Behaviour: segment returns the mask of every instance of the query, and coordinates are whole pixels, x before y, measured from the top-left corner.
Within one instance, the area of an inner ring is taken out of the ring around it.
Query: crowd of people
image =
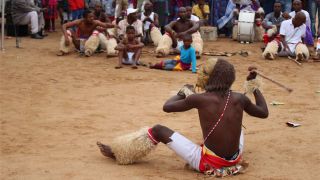
[[[118,56],[118,63],[116,69],[123,68],[123,65],[131,65],[132,69],[137,69],[139,65],[145,65],[140,60],[142,49],[145,45],[155,45],[156,56],[164,57],[170,54],[177,54],[174,59],[161,61],[154,64],[149,64],[149,68],[176,71],[190,70],[194,73],[198,73],[197,85],[207,93],[195,94],[194,89],[188,85],[184,86],[178,94],[168,100],[162,109],[167,112],[177,112],[186,111],[194,108],[198,109],[204,140],[202,146],[195,144],[180,134],[164,126],[160,125],[134,133],[117,140],[112,146],[97,143],[103,155],[115,159],[121,164],[131,164],[147,154],[160,142],[165,144],[188,162],[191,167],[197,171],[204,172],[214,169],[214,173],[237,173],[241,168],[238,164],[242,156],[243,144],[243,136],[241,128],[243,110],[254,117],[268,118],[268,109],[264,98],[259,89],[260,83],[256,78],[257,73],[252,67],[248,77],[246,93],[253,93],[256,100],[255,105],[243,94],[232,92],[230,88],[235,79],[235,71],[233,65],[222,59],[207,60],[198,71],[196,66],[197,58],[201,57],[204,43],[199,30],[203,27],[211,26],[218,28],[218,34],[223,34],[227,37],[237,39],[241,12],[254,12],[254,21],[255,41],[263,41],[265,45],[262,55],[265,59],[272,60],[278,56],[295,57],[297,61],[308,60],[314,45],[314,39],[320,35],[315,21],[319,15],[320,0],[310,0],[306,1],[296,0],[208,0],[102,0],[11,0],[11,12],[14,23],[18,25],[31,24],[31,38],[42,39],[46,36],[45,32],[54,32],[56,25],[55,21],[59,16],[63,34],[60,41],[59,56],[68,55],[73,47],[79,52],[89,57],[98,51],[105,51],[108,56]],[[212,126],[212,118],[216,119],[216,124]],[[216,136],[210,136],[214,129]],[[221,128],[215,129],[220,122]]]
[[[313,50],[314,40],[318,35],[316,24],[316,18],[319,14],[320,1],[316,0],[303,1],[299,0],[278,0],[274,1],[254,0],[199,0],[195,1],[187,0],[84,0],[11,0],[12,18],[17,25],[31,24],[31,38],[42,39],[46,36],[46,32],[56,31],[56,25],[55,20],[59,17],[63,32],[63,38],[61,39],[59,55],[64,55],[70,52],[70,42],[74,43],[75,48],[87,56],[91,56],[96,50],[106,50],[109,56],[118,55],[123,64],[133,64],[134,69],[138,63],[140,54],[135,51],[145,45],[153,43],[158,57],[163,57],[171,53],[179,54],[183,45],[183,39],[188,34],[192,36],[192,46],[195,50],[197,59],[202,55],[203,41],[199,32],[200,28],[208,26],[216,27],[218,33],[237,40],[239,32],[239,16],[243,11],[255,12],[254,29],[254,41],[263,41],[265,45],[263,57],[271,60],[279,56],[296,56],[298,60],[307,59]],[[132,48],[127,38],[126,31],[129,25],[135,28],[135,39],[144,44],[138,42],[139,46]],[[179,67],[182,62],[178,56]],[[122,68],[120,62],[117,68]],[[172,68],[176,70],[185,68]],[[194,61],[188,58],[188,62]]]

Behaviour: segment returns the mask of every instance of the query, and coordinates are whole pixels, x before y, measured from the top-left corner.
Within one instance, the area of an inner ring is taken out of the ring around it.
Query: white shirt
[[[196,22],[198,22],[200,20],[199,17],[195,16],[196,15],[191,15],[190,19],[189,20]],[[177,18],[178,21],[180,18]]]
[[[148,17],[153,21],[154,21],[154,12],[153,12],[148,16],[145,16],[144,13],[141,13],[141,20],[143,23],[144,19],[146,19]],[[147,21],[144,23],[144,29],[145,31],[148,30],[151,24],[151,22]]]
[[[309,27],[311,27],[311,23],[310,16],[308,12],[304,10],[301,10],[301,12],[303,12],[305,14],[306,18],[306,25]],[[294,18],[296,14],[296,12],[294,11],[293,11],[288,14],[292,17],[290,18]]]
[[[294,28],[294,26],[292,22],[292,19],[290,19],[282,22],[280,29],[280,35],[281,35],[285,36],[285,40],[288,45],[291,52],[294,53],[296,45],[300,42],[302,42],[302,39],[300,38],[304,38],[306,33],[306,26],[307,25],[303,24],[301,26]]]

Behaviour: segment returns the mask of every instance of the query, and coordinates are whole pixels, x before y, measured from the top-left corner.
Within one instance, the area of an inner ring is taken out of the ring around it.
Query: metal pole
[[[1,0],[2,6],[1,4],[2,10],[2,14],[1,12],[2,16],[1,29],[1,50],[4,51],[4,26],[5,22],[4,18],[5,10],[5,0]]]

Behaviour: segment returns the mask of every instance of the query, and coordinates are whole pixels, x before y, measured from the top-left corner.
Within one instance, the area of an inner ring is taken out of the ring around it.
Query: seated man
[[[153,69],[159,69],[176,71],[189,70],[191,66],[192,68],[192,72],[195,73],[196,73],[196,56],[195,49],[191,46],[192,42],[192,37],[190,34],[186,34],[183,38],[183,45],[184,46],[180,47],[180,57],[179,57],[175,60],[169,60],[161,61],[161,62],[154,65],[150,65],[150,68]]]
[[[281,10],[282,10],[280,2],[275,2],[274,5],[274,11],[270,13],[265,17],[263,22],[262,23],[263,28],[264,28],[267,33],[264,36],[264,43],[267,44],[267,43],[272,41],[275,36],[279,33],[281,23],[285,20],[285,19],[282,14]]]
[[[183,44],[183,40],[182,42],[183,37],[187,34],[192,34],[198,31],[199,29],[199,24],[187,18],[186,9],[187,8],[182,7],[180,8],[179,9],[179,19],[175,21],[173,21],[169,24],[165,26],[166,33],[163,35],[159,42],[159,44],[157,48],[156,49],[157,57],[162,57],[169,54],[170,52],[170,47],[174,48],[179,51],[180,48]],[[202,51],[202,49],[199,50],[197,47],[195,47],[197,55],[200,55],[200,51]],[[202,48],[201,44],[200,46],[197,46]]]
[[[132,26],[128,26],[126,29],[126,35],[117,46],[117,47],[114,49],[119,51],[118,55],[119,61],[118,66],[114,67],[117,69],[118,69],[122,68],[122,64],[128,65],[132,65],[132,66],[133,69],[137,69],[137,65],[139,64],[139,61],[141,53],[142,48],[144,45],[145,44],[141,43],[136,36],[135,28]]]
[[[129,25],[134,27],[136,32],[136,37],[137,37],[139,41],[141,41],[141,37],[143,37],[143,25],[142,21],[139,20],[137,16],[137,9],[129,8],[127,10],[127,18],[120,21],[118,25],[119,25],[120,29],[118,31],[118,35],[121,40],[125,35],[126,33],[126,29]]]
[[[124,135],[117,138],[108,145],[97,142],[98,147],[103,155],[109,158],[115,159],[118,164],[132,164],[144,157],[161,142],[164,144],[187,162],[191,168],[199,172],[215,175],[220,177],[238,173],[245,167],[241,165],[241,161],[243,154],[244,140],[242,128],[243,112],[245,112],[252,116],[260,118],[268,118],[268,108],[265,100],[257,85],[256,72],[252,70],[247,78],[247,85],[252,87],[249,91],[254,94],[256,104],[253,104],[248,97],[241,93],[234,92],[230,89],[235,79],[235,70],[232,64],[225,60],[219,59],[208,59],[200,70],[197,85],[205,89],[204,93],[195,94],[191,85],[186,85],[180,90],[178,94],[172,97],[164,104],[163,109],[166,112],[182,112],[194,109],[198,110],[203,140],[201,145],[194,143],[184,136],[177,132],[167,127],[160,125],[156,125],[151,128],[142,128],[140,131]],[[256,83],[256,86],[251,86]]]
[[[13,20],[16,25],[26,25],[31,24],[31,38],[36,39],[43,39],[44,35],[43,32],[44,24],[43,11],[46,9],[40,8],[31,3],[31,1],[23,0],[12,0],[12,6],[11,4],[12,10],[12,14]]]
[[[194,5],[192,8],[192,13],[197,16],[200,20],[200,26],[204,25],[208,25],[208,22],[210,11],[209,7],[206,3],[205,5],[205,0],[198,0],[198,4]]]
[[[288,57],[289,56],[296,56],[297,60],[301,61],[302,60],[307,60],[309,57],[309,53],[308,49],[305,44],[302,43],[305,36],[306,29],[306,25],[304,24],[306,20],[306,15],[302,12],[298,12],[295,16],[294,18],[287,20],[283,21],[280,28],[280,41],[276,40],[275,38],[272,42],[268,43],[266,48],[263,53],[263,57],[269,60],[271,60],[275,59],[276,55]]]
[[[96,50],[98,47],[100,43],[107,43],[102,41],[99,37],[104,35],[98,31],[97,32],[97,27],[108,28],[113,28],[118,26],[108,23],[102,23],[102,22],[98,20],[94,20],[94,14],[92,11],[88,10],[84,12],[84,18],[80,19],[70,22],[67,23],[62,26],[63,35],[60,42],[60,52],[56,55],[61,56],[67,54],[70,52],[70,45],[71,41],[72,41],[76,49],[80,50],[82,53],[83,51],[86,56],[91,56]],[[73,28],[71,27],[76,27],[76,32],[72,31],[71,29],[67,30],[69,28]]]
[[[290,12],[289,15],[293,18],[296,14],[297,12],[301,12],[305,14],[306,18],[306,23],[305,21],[306,29],[306,34],[304,39],[304,43],[309,46],[314,46],[313,35],[312,37],[311,27],[311,23],[310,16],[308,12],[302,9],[302,4],[301,0],[294,0],[293,3],[293,7],[294,11]]]
[[[144,5],[144,12],[140,14],[140,19],[143,23],[143,28],[144,34],[143,41],[146,45],[147,44],[151,41],[153,42],[156,47],[162,35],[161,34],[160,30],[158,29],[159,25],[159,23],[158,14],[154,13],[153,11],[153,7],[152,3],[148,2],[147,1]]]

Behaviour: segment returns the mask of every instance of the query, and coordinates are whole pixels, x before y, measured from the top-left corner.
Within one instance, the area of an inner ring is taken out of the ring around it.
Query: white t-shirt
[[[198,22],[200,20],[199,17],[195,16],[196,15],[191,15],[191,18],[189,20],[196,22]],[[177,18],[178,21],[180,18]]]
[[[306,18],[306,23],[305,24],[309,27],[311,27],[311,23],[310,16],[308,12],[304,10],[301,10],[301,12],[303,12],[305,14]],[[296,12],[294,11],[293,11],[288,14],[292,17],[290,18],[294,18],[296,14]]]
[[[285,40],[287,43],[291,52],[294,53],[296,45],[300,42],[302,42],[302,39],[300,38],[304,38],[306,33],[306,26],[307,25],[303,24],[301,26],[294,28],[294,26],[292,22],[292,19],[290,19],[282,22],[280,29],[280,35],[281,35],[285,36]]]

